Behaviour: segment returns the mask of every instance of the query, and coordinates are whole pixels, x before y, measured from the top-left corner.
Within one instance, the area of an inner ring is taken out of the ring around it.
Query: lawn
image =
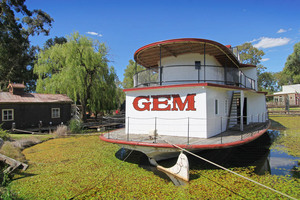
[[[123,162],[115,157],[115,153],[120,149],[117,145],[101,141],[98,136],[78,136],[74,137],[62,138],[53,139],[26,149],[23,152],[27,159],[30,167],[26,171],[15,176],[11,186],[12,191],[21,199],[131,199],[285,199],[277,194],[222,170],[211,169],[205,170],[196,169],[190,170],[191,179],[188,185],[178,187],[146,170],[139,167],[137,164],[129,162]],[[289,176],[276,176],[267,174],[262,176],[259,176],[253,173],[253,167],[246,168],[233,168],[232,170],[266,185],[296,198],[300,198],[300,180]],[[286,137],[292,137],[296,142],[299,141],[299,117],[271,116],[274,126],[281,128],[291,128],[286,130]],[[288,144],[289,152],[299,153],[298,146],[290,145],[284,138],[282,143]]]

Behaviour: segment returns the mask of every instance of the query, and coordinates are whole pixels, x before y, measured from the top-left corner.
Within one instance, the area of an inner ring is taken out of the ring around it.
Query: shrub
[[[19,161],[21,162],[25,162],[26,160],[25,156],[22,154],[21,149],[15,147],[15,145],[11,142],[6,141],[2,147],[0,151],[0,153],[14,159]]]
[[[68,134],[68,127],[64,125],[59,125],[56,130],[56,131],[51,134],[55,136],[56,137],[60,137],[69,135]]]
[[[71,119],[69,123],[69,128],[72,134],[73,133],[81,133],[83,128],[82,125],[81,121],[79,121],[75,119]]]
[[[9,140],[10,139],[9,134],[7,130],[3,130],[1,126],[3,125],[1,123],[0,128],[0,138],[2,138],[5,142],[5,140]]]
[[[24,138],[17,140],[11,143],[14,145],[14,146],[22,150],[28,147],[32,146],[36,144],[41,143],[41,140],[35,137],[31,137],[29,138]]]

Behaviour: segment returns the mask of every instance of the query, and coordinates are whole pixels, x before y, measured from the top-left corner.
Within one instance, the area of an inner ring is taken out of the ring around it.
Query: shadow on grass
[[[18,177],[15,177],[11,180],[13,180],[13,181],[29,177],[35,176],[38,174],[28,173],[27,173],[23,171],[17,171],[19,172],[15,173],[16,174],[14,175]]]
[[[272,119],[270,119],[271,123],[270,129],[275,130],[286,130],[287,128],[279,122]],[[278,117],[276,116],[271,116],[273,117],[271,118]],[[279,117],[284,117],[282,116],[278,116]]]

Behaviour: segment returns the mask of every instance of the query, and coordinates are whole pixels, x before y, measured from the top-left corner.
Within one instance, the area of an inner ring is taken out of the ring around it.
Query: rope
[[[294,200],[298,200],[297,199],[281,192],[269,187],[262,184],[249,178],[239,174],[224,167],[215,163],[204,158],[191,152],[176,145],[169,142],[170,141],[164,140],[166,142],[171,145],[194,156],[207,162],[220,168],[236,175],[243,178],[256,184],[272,191],[289,198]]]
[[[80,195],[81,195],[87,192],[88,191],[92,190],[93,189],[98,185],[103,182],[106,178],[110,176],[112,171],[113,171],[113,167],[112,170],[108,173],[109,174],[105,177],[99,182],[93,186],[85,189],[79,193],[74,196],[68,199],[71,200],[72,200]],[[126,160],[131,154],[133,152],[133,148],[128,155],[124,158],[119,166],[120,167]],[[96,180],[93,184],[97,181],[99,180]]]

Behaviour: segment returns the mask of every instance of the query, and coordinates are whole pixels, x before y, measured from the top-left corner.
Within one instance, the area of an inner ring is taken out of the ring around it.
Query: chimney
[[[6,88],[8,88],[10,93],[12,93],[16,95],[20,95],[25,93],[24,90],[26,86],[24,84],[14,83],[9,83],[8,87]]]

